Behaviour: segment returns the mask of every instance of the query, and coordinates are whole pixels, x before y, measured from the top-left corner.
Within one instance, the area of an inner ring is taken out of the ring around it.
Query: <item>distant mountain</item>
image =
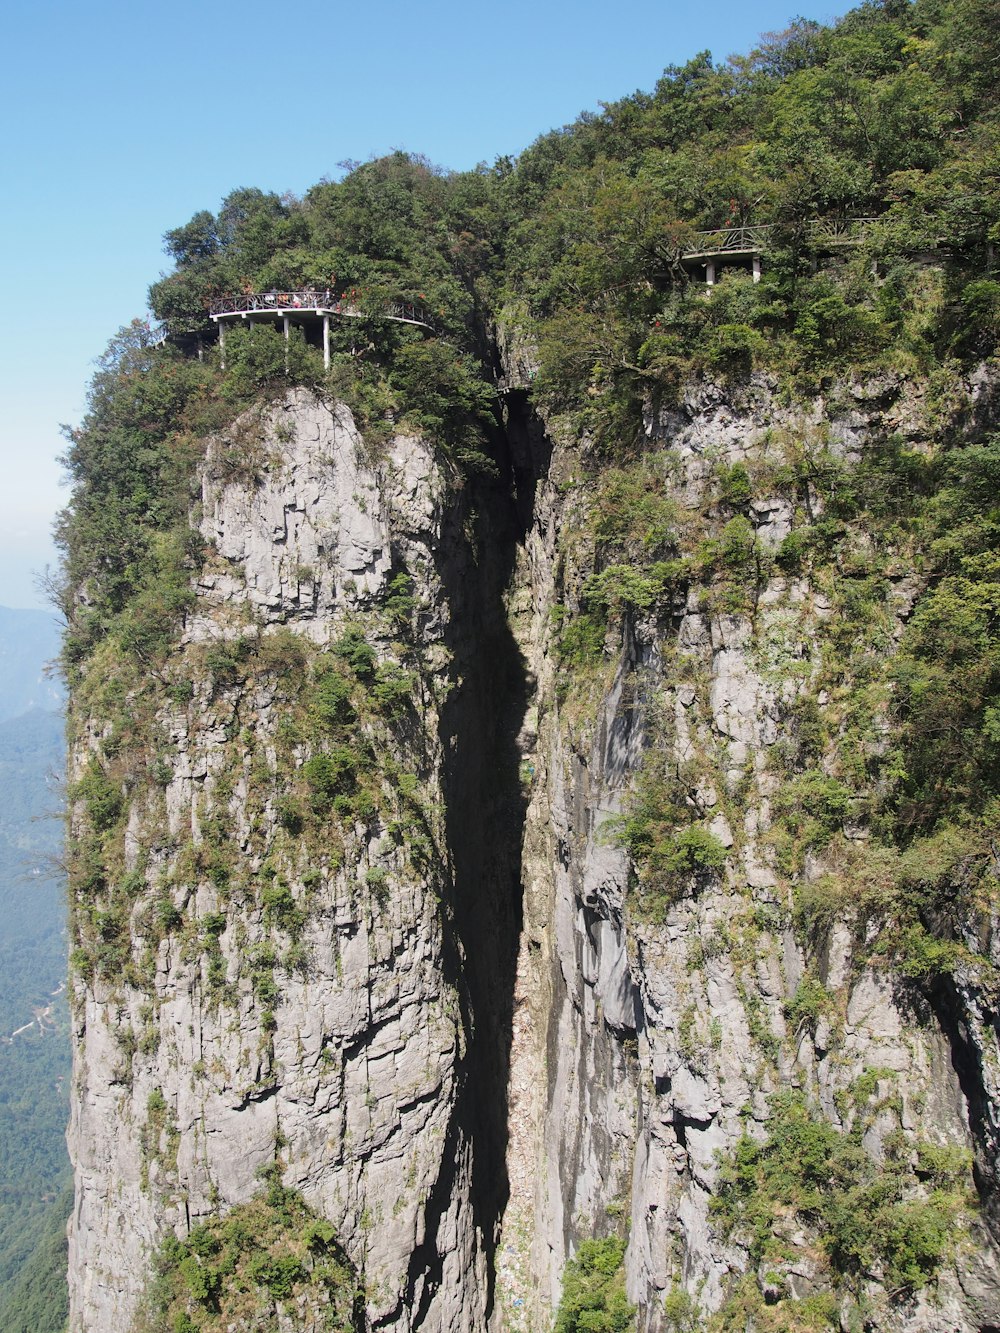
[[[0,607],[0,722],[17,716],[32,708],[55,710],[62,706],[64,694],[61,682],[45,671],[45,665],[57,657],[59,650],[60,626],[56,615],[40,610],[18,610]]]

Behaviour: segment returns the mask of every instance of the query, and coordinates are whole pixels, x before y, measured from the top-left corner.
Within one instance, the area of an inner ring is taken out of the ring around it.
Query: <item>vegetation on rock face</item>
[[[201,840],[184,845],[162,829],[162,789],[173,773],[168,757],[155,748],[163,744],[162,723],[151,710],[163,678],[143,685],[126,664],[122,676],[130,682],[130,722],[102,742],[69,792],[75,815],[69,841],[74,937],[73,966],[81,977],[151,990],[159,942],[170,935],[180,942],[185,958],[202,957],[208,993],[216,1000],[232,1001],[235,993],[219,941],[241,909],[258,907],[275,944],[238,960],[239,971],[251,975],[255,996],[269,1015],[280,995],[273,972],[306,965],[299,940],[317,889],[340,867],[345,841],[356,827],[380,824],[393,846],[404,846],[413,864],[424,861],[433,838],[413,774],[407,771],[406,731],[412,708],[414,674],[400,663],[379,660],[357,624],[352,624],[323,652],[287,628],[194,646],[170,661],[171,678],[194,680],[217,714],[236,721],[242,691],[265,688],[282,717],[266,745],[243,723],[223,745],[231,763],[214,784],[211,802],[201,812]],[[131,802],[145,801],[147,837],[171,852],[154,877],[145,858],[128,870],[124,829]],[[383,613],[398,634],[412,609],[408,576],[397,575]],[[187,909],[199,884],[214,897],[216,910],[194,914]],[[252,876],[246,868],[246,846],[254,848],[261,868]],[[237,772],[247,785],[237,801],[234,790]],[[239,843],[234,819],[247,826]]]
[[[719,879],[726,865],[726,850],[717,836],[701,824],[690,821],[692,812],[686,802],[688,787],[656,753],[650,753],[639,776],[630,811],[616,830],[618,840],[628,851],[637,870],[637,887],[641,904],[647,914],[661,918],[665,909],[688,892],[694,892]]]
[[[932,450],[912,450],[893,438],[868,451],[854,467],[828,458],[815,484],[825,504],[823,521],[804,528],[802,567],[834,597],[838,619],[821,636],[822,663],[810,691],[800,695],[789,733],[798,737],[776,808],[788,837],[781,850],[794,870],[809,847],[825,847],[841,891],[872,924],[884,922],[878,945],[907,975],[926,977],[973,965],[987,982],[991,970],[968,950],[967,928],[996,893],[996,866],[990,850],[1000,790],[994,716],[1000,704],[995,607],[998,587],[994,561],[996,437],[945,419]],[[901,635],[891,634],[892,601],[901,586],[912,603]],[[865,848],[845,843],[840,828],[860,819],[873,836]],[[815,699],[824,691],[837,702],[817,709]],[[818,906],[814,891],[808,911]]]
[[[554,1324],[555,1333],[623,1333],[634,1326],[636,1308],[628,1303],[624,1286],[624,1264],[625,1242],[617,1237],[583,1241],[575,1257],[568,1262],[563,1273],[562,1293]]]
[[[970,1155],[958,1148],[911,1142],[902,1132],[888,1138],[881,1161],[864,1146],[863,1138],[880,1107],[867,1105],[876,1081],[867,1075],[859,1081],[859,1105],[849,1132],[840,1131],[810,1107],[801,1093],[782,1093],[773,1100],[763,1142],[744,1134],[724,1163],[711,1208],[725,1235],[737,1233],[749,1243],[751,1258],[773,1272],[772,1284],[785,1300],[789,1297],[782,1268],[803,1247],[792,1235],[803,1226],[816,1230],[816,1251],[833,1282],[859,1297],[872,1277],[900,1298],[926,1284],[953,1249],[960,1235],[959,1220],[973,1197]],[[821,1266],[815,1276],[821,1282],[826,1277]]]
[[[364,1327],[362,1293],[352,1266],[338,1243],[332,1226],[308,1207],[297,1193],[280,1185],[280,1170],[275,1166],[264,1191],[250,1202],[236,1207],[224,1216],[196,1225],[182,1241],[171,1235],[162,1242],[153,1264],[154,1277],[133,1326],[134,1333],[210,1333],[214,1330],[245,1331],[282,1325],[348,1333]]]

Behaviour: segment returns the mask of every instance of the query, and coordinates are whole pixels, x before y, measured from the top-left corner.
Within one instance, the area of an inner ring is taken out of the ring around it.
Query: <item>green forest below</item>
[[[5,1168],[0,1197],[0,1326],[10,1333],[59,1333],[67,1317],[65,1224],[71,1207],[65,1133],[69,1112],[69,1017],[64,986],[66,957],[64,886],[56,865],[62,840],[60,776],[64,765],[64,719],[60,713],[33,708],[0,721],[0,785],[5,793],[0,815],[0,907],[5,925],[0,950],[0,1152]],[[45,658],[56,651],[56,628],[51,620],[46,636],[32,636],[21,623],[30,613],[5,612],[6,627],[19,650],[0,684],[0,708],[15,710],[28,700]],[[44,1032],[36,1024],[24,1030],[36,1010],[48,1010]]]

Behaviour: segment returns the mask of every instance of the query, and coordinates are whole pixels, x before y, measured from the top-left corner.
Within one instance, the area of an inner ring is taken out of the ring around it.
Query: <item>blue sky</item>
[[[6,261],[0,304],[0,457],[6,484],[0,492],[0,605],[41,606],[32,575],[55,560],[48,538],[53,514],[68,498],[59,482],[60,422],[79,422],[93,362],[117,328],[145,310],[145,290],[166,266],[160,237],[204,207],[214,210],[229,190],[248,185],[298,195],[341,163],[402,148],[457,170],[522,150],[538,135],[638,88],[651,89],[663,68],[708,47],[717,59],[749,49],[761,32],[782,28],[801,7],[795,0],[721,0],[709,9],[671,1],[518,0],[475,6],[451,0],[370,3],[303,0],[287,8],[263,0],[151,3],[147,0],[6,0],[0,21],[5,89],[5,133],[0,146],[0,175],[6,196],[0,215],[0,250]],[[849,6],[806,10],[807,16],[826,21]]]

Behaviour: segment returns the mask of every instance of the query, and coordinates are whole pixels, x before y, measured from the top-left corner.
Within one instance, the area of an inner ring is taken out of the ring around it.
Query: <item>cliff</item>
[[[880,563],[861,505],[844,517],[823,477],[857,475],[901,438],[913,457],[979,441],[995,422],[994,381],[974,375],[943,406],[916,380],[842,381],[824,395],[789,400],[770,377],[692,381],[672,404],[648,403],[642,447],[614,465],[531,407],[526,355],[511,334],[503,358],[504,415],[493,464],[465,478],[419,433],[365,442],[345,405],[301,388],[212,435],[195,469],[181,627],[153,670],[118,671],[106,648],[92,648],[73,695],[74,1108],[69,1140],[78,1183],[69,1257],[73,1333],[169,1327],[148,1291],[163,1239],[249,1204],[275,1176],[337,1234],[371,1328],[542,1329],[557,1306],[569,1259],[589,1236],[625,1238],[624,1285],[643,1331],[702,1327],[984,1329],[998,1325],[996,1023],[988,972],[997,944],[983,899],[957,904],[936,965],[918,956],[917,887],[873,851],[873,813],[843,781],[849,759],[874,770],[889,751],[893,693],[873,683],[899,650],[923,587],[918,556],[901,539]],[[323,1327],[302,1288],[258,1281],[258,1304],[227,1327]],[[836,556],[806,561],[790,537],[827,528],[838,520]],[[213,1327],[213,1299],[187,1290],[189,1327]]]
[[[348,412],[300,392],[252,424],[258,466],[251,475],[227,476],[222,441],[209,451],[203,481],[201,532],[212,555],[197,579],[198,600],[171,661],[171,681],[194,684],[156,701],[146,726],[163,747],[155,785],[138,782],[125,817],[121,872],[132,877],[123,958],[106,970],[97,944],[92,984],[78,993],[76,1099],[71,1132],[80,1190],[72,1240],[75,1318],[81,1327],[128,1328],[152,1248],[168,1226],[183,1228],[256,1192],[259,1169],[279,1159],[298,1163],[286,1177],[345,1236],[364,1275],[372,1324],[470,1326],[481,1321],[487,1283],[480,1209],[497,1184],[481,1182],[469,1088],[489,1091],[478,1113],[486,1123],[502,1099],[502,1079],[485,1054],[491,1015],[470,1010],[490,983],[491,911],[483,900],[509,853],[500,840],[508,783],[487,794],[474,790],[498,764],[485,690],[465,704],[499,633],[490,571],[471,565],[458,512],[444,508],[441,471],[420,441],[397,437],[376,467],[369,464]],[[104,745],[100,721],[87,721],[75,765],[84,776]],[[462,818],[484,822],[473,867]],[[404,569],[416,589],[391,603],[392,580]],[[470,978],[465,958],[478,944],[479,984]],[[465,788],[447,801],[445,781]]]

